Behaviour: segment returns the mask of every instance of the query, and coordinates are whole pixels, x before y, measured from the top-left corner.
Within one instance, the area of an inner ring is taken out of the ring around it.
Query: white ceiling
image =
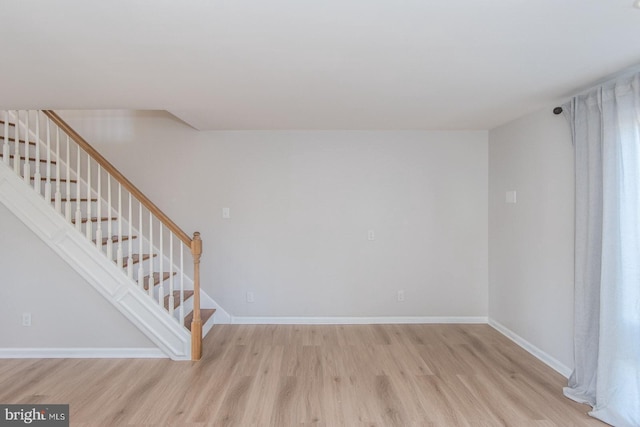
[[[133,0],[99,1],[95,0],[19,1],[3,0],[0,7],[0,108],[107,109],[167,109],[199,129],[489,129],[540,108],[551,106],[601,77],[640,63],[640,9],[632,7],[634,0],[291,0]]]

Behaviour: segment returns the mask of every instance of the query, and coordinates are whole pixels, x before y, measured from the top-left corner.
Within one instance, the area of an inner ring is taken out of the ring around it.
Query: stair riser
[[[30,138],[28,146],[24,141],[24,135],[20,135],[20,141],[18,144],[18,150],[21,156],[26,156],[26,153],[29,153],[30,157],[36,157],[36,151],[37,149],[34,141]],[[15,153],[16,145],[14,140],[15,136],[10,131],[10,139],[8,142],[10,155],[14,155]],[[40,158],[45,161],[47,157],[46,152],[47,152],[46,145],[40,144]],[[4,137],[0,135],[0,153],[2,153],[4,148]],[[55,152],[53,149],[50,156],[51,162],[56,160]]]
[[[192,297],[184,301],[184,313],[185,315],[193,311],[193,304],[194,298]],[[179,307],[175,309],[174,316],[175,319],[179,320]]]
[[[35,156],[36,151],[35,134],[32,132],[29,133],[28,138],[29,144],[25,144],[25,133],[23,127],[20,127],[18,148],[21,153],[25,153],[27,145],[30,153]],[[47,147],[46,140],[46,136],[43,132],[40,139],[39,147],[41,158],[46,158]],[[10,148],[11,154],[13,154],[15,149],[15,132],[13,127],[10,127],[8,136],[9,140],[7,142]],[[59,151],[60,159],[66,159],[66,138],[62,137],[60,138]],[[55,137],[52,136],[50,140],[51,154],[51,159],[55,161],[56,155],[56,142]],[[77,153],[73,147],[73,142],[70,142],[70,159],[71,163],[74,163],[77,157]],[[5,142],[4,139],[4,124],[0,124],[0,153]],[[83,153],[83,157],[87,156]]]
[[[18,151],[21,156],[26,156],[26,144],[21,142],[18,146]],[[13,141],[9,141],[9,155],[14,156],[15,154],[15,145]],[[35,158],[35,146],[29,144],[29,155]],[[4,154],[4,142],[0,136],[0,154]],[[41,158],[46,160],[46,155],[44,151],[41,150]],[[13,159],[10,159],[11,165],[13,165]],[[56,160],[52,156],[51,161]]]
[[[70,182],[70,190],[71,191],[67,192],[67,186],[64,178],[60,180],[60,192],[65,199],[70,193],[71,197],[75,197],[77,189],[77,183],[73,182]],[[40,181],[40,190],[41,194],[44,194],[45,187],[47,183],[46,171],[42,171],[45,173],[41,174]],[[51,189],[52,194],[56,193],[57,187],[57,182],[54,175],[52,175],[49,182]],[[35,175],[32,169],[32,177],[31,182],[35,189],[35,178],[34,180]],[[85,190],[84,188],[86,198],[86,187]],[[82,192],[82,186],[81,189]]]
[[[183,308],[183,312],[185,316],[189,313],[193,311],[194,306],[193,304],[194,300],[193,296],[189,296],[184,299],[182,306]],[[180,322],[180,310],[181,304],[178,304],[174,309],[173,317],[176,321]],[[154,287],[153,298],[155,301],[159,300],[160,285],[157,285]],[[170,294],[169,291],[169,282],[168,280],[164,282],[164,293],[162,299],[164,302],[164,297]],[[174,290],[178,290],[176,285],[179,285],[176,283],[174,283]],[[143,292],[147,292],[146,290]]]

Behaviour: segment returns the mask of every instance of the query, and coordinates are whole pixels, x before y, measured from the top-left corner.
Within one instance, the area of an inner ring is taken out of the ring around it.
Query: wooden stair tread
[[[29,141],[29,145],[35,146],[36,145],[35,141]],[[9,141],[15,142],[15,138],[12,138],[10,137],[6,139]],[[25,140],[21,139],[17,142],[21,143],[25,143]],[[4,141],[4,137],[0,137],[1,140]]]
[[[140,255],[138,254],[132,254],[131,256],[132,260],[132,264],[136,264],[140,262]],[[142,261],[148,260],[152,256],[149,254],[143,254],[142,259]],[[125,257],[123,260],[123,267],[127,267],[128,263],[129,257]],[[153,254],[153,258],[157,256],[157,254]]]
[[[47,159],[45,157],[44,159],[40,159],[40,163],[47,163]],[[28,161],[34,161],[35,163],[36,159],[35,158],[29,157]],[[26,160],[26,157],[24,156],[20,156],[20,160]],[[9,157],[12,159],[16,157],[12,153]],[[56,164],[56,161],[51,160],[50,163],[51,164]],[[1,151],[0,153],[0,157],[3,157],[3,153]]]
[[[54,182],[58,181],[58,179],[54,177],[50,177],[49,180],[49,181]],[[65,178],[60,178],[59,181],[62,182],[67,182],[67,179]],[[72,183],[77,183],[77,180],[75,179],[70,179],[69,182]],[[47,182],[46,181],[46,176],[41,176],[41,181]],[[30,179],[33,180],[36,178],[32,176]]]
[[[201,315],[201,319],[203,326],[208,320],[208,319],[212,317],[216,310],[214,309],[202,309],[202,307],[200,311]],[[193,311],[186,315],[184,320],[184,324],[187,329],[191,330],[191,323],[193,319]]]
[[[91,222],[97,222],[99,218],[95,217],[91,217],[90,219]],[[109,219],[108,217],[101,217],[100,220],[101,222],[106,221],[110,220]],[[81,221],[81,223],[85,223],[90,220],[89,219],[87,218],[82,218]],[[74,225],[76,222],[75,217],[74,219],[73,217],[71,221]],[[113,221],[115,221],[119,218],[115,217],[112,217],[111,220]]]
[[[180,291],[175,291],[173,292],[174,300],[174,309],[180,306]],[[193,296],[194,292],[193,290],[185,290],[184,293],[184,301],[185,301],[192,296]],[[169,310],[169,295],[166,295],[164,301],[164,305],[165,309]]]
[[[71,202],[76,202],[79,200],[76,198],[67,199],[69,198],[63,198],[62,197],[61,202],[66,202],[70,201]],[[80,201],[82,202],[86,202],[89,200],[86,198],[81,198]],[[95,198],[91,198],[92,203],[93,202],[95,202],[99,199]],[[55,202],[55,198],[52,198],[51,201],[54,202]]]
[[[15,127],[15,123],[9,122],[8,126],[9,125],[11,127]],[[4,125],[5,123],[5,121],[4,120],[0,120],[0,124]]]
[[[119,241],[119,236],[115,235],[111,237],[112,244],[113,243],[118,243]],[[102,240],[102,245],[106,245],[109,239],[109,237],[103,237]],[[129,240],[130,236],[122,236],[122,241],[126,241]],[[138,236],[133,236],[132,239],[136,239],[137,237]],[[94,238],[93,242],[96,243],[96,241]]]
[[[148,290],[149,286],[149,280],[150,276],[148,275],[143,278],[143,286],[145,290]],[[154,286],[158,285],[160,282],[160,275],[157,271],[156,273],[153,273],[154,282]],[[168,280],[171,275],[169,272],[164,272],[162,277],[162,281],[164,281]],[[176,273],[176,272],[172,273],[175,277]]]

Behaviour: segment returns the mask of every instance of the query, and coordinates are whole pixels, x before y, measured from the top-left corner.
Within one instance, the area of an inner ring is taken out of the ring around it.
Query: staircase
[[[182,230],[53,111],[16,111],[0,111],[0,200],[35,233],[171,358],[175,360],[197,360],[201,358],[202,338],[213,326],[217,305],[200,287],[199,267],[202,244],[198,231],[190,237]]]

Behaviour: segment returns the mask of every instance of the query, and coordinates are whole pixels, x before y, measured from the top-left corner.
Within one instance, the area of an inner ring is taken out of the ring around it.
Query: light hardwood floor
[[[483,426],[606,426],[586,415],[590,407],[577,404],[563,397],[562,390],[566,380],[487,325],[340,325],[318,326],[282,325],[217,325],[205,339],[203,359],[199,362],[174,362],[167,360],[115,359],[54,359],[0,360],[0,403],[70,403],[71,425],[123,426],[127,425],[174,426],[230,425],[237,426]]]

